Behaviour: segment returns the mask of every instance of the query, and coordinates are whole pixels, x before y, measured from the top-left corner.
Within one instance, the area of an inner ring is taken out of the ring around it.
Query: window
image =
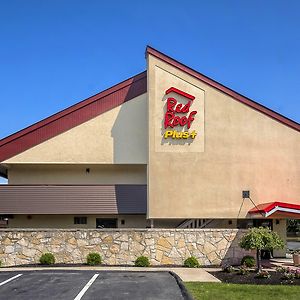
[[[8,218],[1,216],[0,217],[0,228],[6,228],[8,224]]]
[[[74,217],[74,224],[87,224],[87,217]]]
[[[237,228],[240,229],[245,229],[252,228],[253,226],[253,219],[238,219],[237,222]]]
[[[96,218],[96,228],[102,229],[103,228],[117,228],[117,219],[98,218]]]

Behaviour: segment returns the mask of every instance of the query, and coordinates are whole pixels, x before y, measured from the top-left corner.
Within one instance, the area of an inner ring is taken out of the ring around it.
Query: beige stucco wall
[[[11,164],[8,173],[8,180],[9,184],[147,184],[147,166],[135,164],[130,165],[120,164],[117,165],[107,164],[98,165],[94,164],[79,164],[75,165],[65,164]],[[85,170],[89,168],[89,173]]]
[[[91,229],[96,228],[96,218],[107,218],[118,219],[118,228],[145,228],[149,225],[145,215],[75,215],[80,216],[87,217],[87,224],[74,224],[74,215],[30,215],[30,219],[27,215],[14,215],[14,219],[9,219],[8,227],[11,228],[74,228]],[[125,225],[121,224],[121,220],[125,220]]]
[[[8,164],[13,163],[99,163],[132,164],[134,163],[143,164],[147,163],[148,148],[147,123],[147,95],[143,94],[111,110],[88,121],[57,136],[9,159],[4,162]]]
[[[150,55],[148,59],[149,137],[148,218],[230,218],[245,217],[248,211],[254,205],[247,199],[239,213],[242,202],[242,190],[250,190],[251,197],[256,204],[274,201],[292,202],[300,204],[300,133],[237,101],[215,89]],[[190,93],[196,87],[204,92],[205,96],[204,101],[205,124],[204,137],[204,151],[190,153],[187,146],[183,145],[182,150],[163,152],[158,150],[156,128],[161,125],[164,111],[160,111],[160,118],[157,118],[156,102],[160,102],[162,92],[167,87],[176,86],[179,81],[185,83],[185,92]],[[166,71],[165,79],[157,80],[157,68]]]
[[[9,219],[8,228],[82,228],[82,229],[86,228],[91,229],[96,228],[96,218],[107,218],[118,219],[118,228],[145,228],[151,226],[150,220],[146,219],[146,215],[86,215],[75,215],[80,216],[87,217],[87,224],[74,224],[74,215],[14,215],[15,218]],[[163,220],[155,220],[154,224],[154,228],[176,228],[183,220]],[[124,219],[125,224],[120,223]]]
[[[286,243],[287,239],[286,220],[284,219],[274,219],[273,222],[273,231],[277,232],[284,242],[285,246],[283,249],[278,249],[273,251],[274,258],[275,257],[286,257],[286,251],[287,245]],[[276,220],[279,223],[277,224],[276,225]]]
[[[152,226],[150,220],[146,219],[146,215],[81,215],[75,215],[78,216],[87,216],[87,224],[83,225],[79,224],[74,225],[74,215],[30,215],[28,218],[28,215],[14,215],[14,218],[10,219],[9,220],[8,228],[84,228],[90,228],[88,229],[96,228],[96,218],[109,218],[118,219],[118,228],[144,228]],[[165,219],[160,220],[155,220],[154,224],[154,228],[175,228],[184,220],[177,219],[171,220]],[[125,224],[120,223],[124,219]]]

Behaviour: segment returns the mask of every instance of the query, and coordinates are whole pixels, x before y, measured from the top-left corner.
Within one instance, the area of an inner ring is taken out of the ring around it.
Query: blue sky
[[[235,1],[227,0],[198,1],[180,0],[123,1],[33,0],[9,0],[0,2],[0,105],[1,113],[0,139],[119,82],[145,69],[144,50],[148,44],[246,96],[298,122],[300,121],[300,111],[298,87],[300,82],[300,1],[252,0]]]

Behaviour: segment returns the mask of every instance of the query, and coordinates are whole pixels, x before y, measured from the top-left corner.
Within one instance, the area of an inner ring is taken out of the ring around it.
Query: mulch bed
[[[220,280],[225,283],[245,284],[266,285],[266,284],[273,285],[300,285],[300,279],[294,279],[291,281],[283,280],[282,278],[282,274],[278,272],[270,272],[268,273],[272,276],[269,278],[255,278],[256,272],[252,271],[245,275],[240,275],[235,272],[231,273],[227,273],[222,271],[215,271],[217,272],[210,271],[212,272],[208,272]]]

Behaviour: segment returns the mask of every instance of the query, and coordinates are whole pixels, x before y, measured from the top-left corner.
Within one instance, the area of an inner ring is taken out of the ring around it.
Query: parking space
[[[74,300],[115,299],[128,299],[132,300],[139,299],[165,299],[180,300],[185,299],[183,294],[175,278],[168,272],[132,272],[102,271],[98,272],[92,271],[27,271],[17,273],[13,272],[0,272],[0,300],[14,299],[15,300],[33,299],[38,300],[52,299],[61,300]]]
[[[0,272],[0,283],[5,281],[11,277],[12,277],[17,274],[19,273],[15,272]]]
[[[13,272],[0,272],[0,287],[16,279],[21,276],[22,276],[22,274],[15,272],[17,273]]]

